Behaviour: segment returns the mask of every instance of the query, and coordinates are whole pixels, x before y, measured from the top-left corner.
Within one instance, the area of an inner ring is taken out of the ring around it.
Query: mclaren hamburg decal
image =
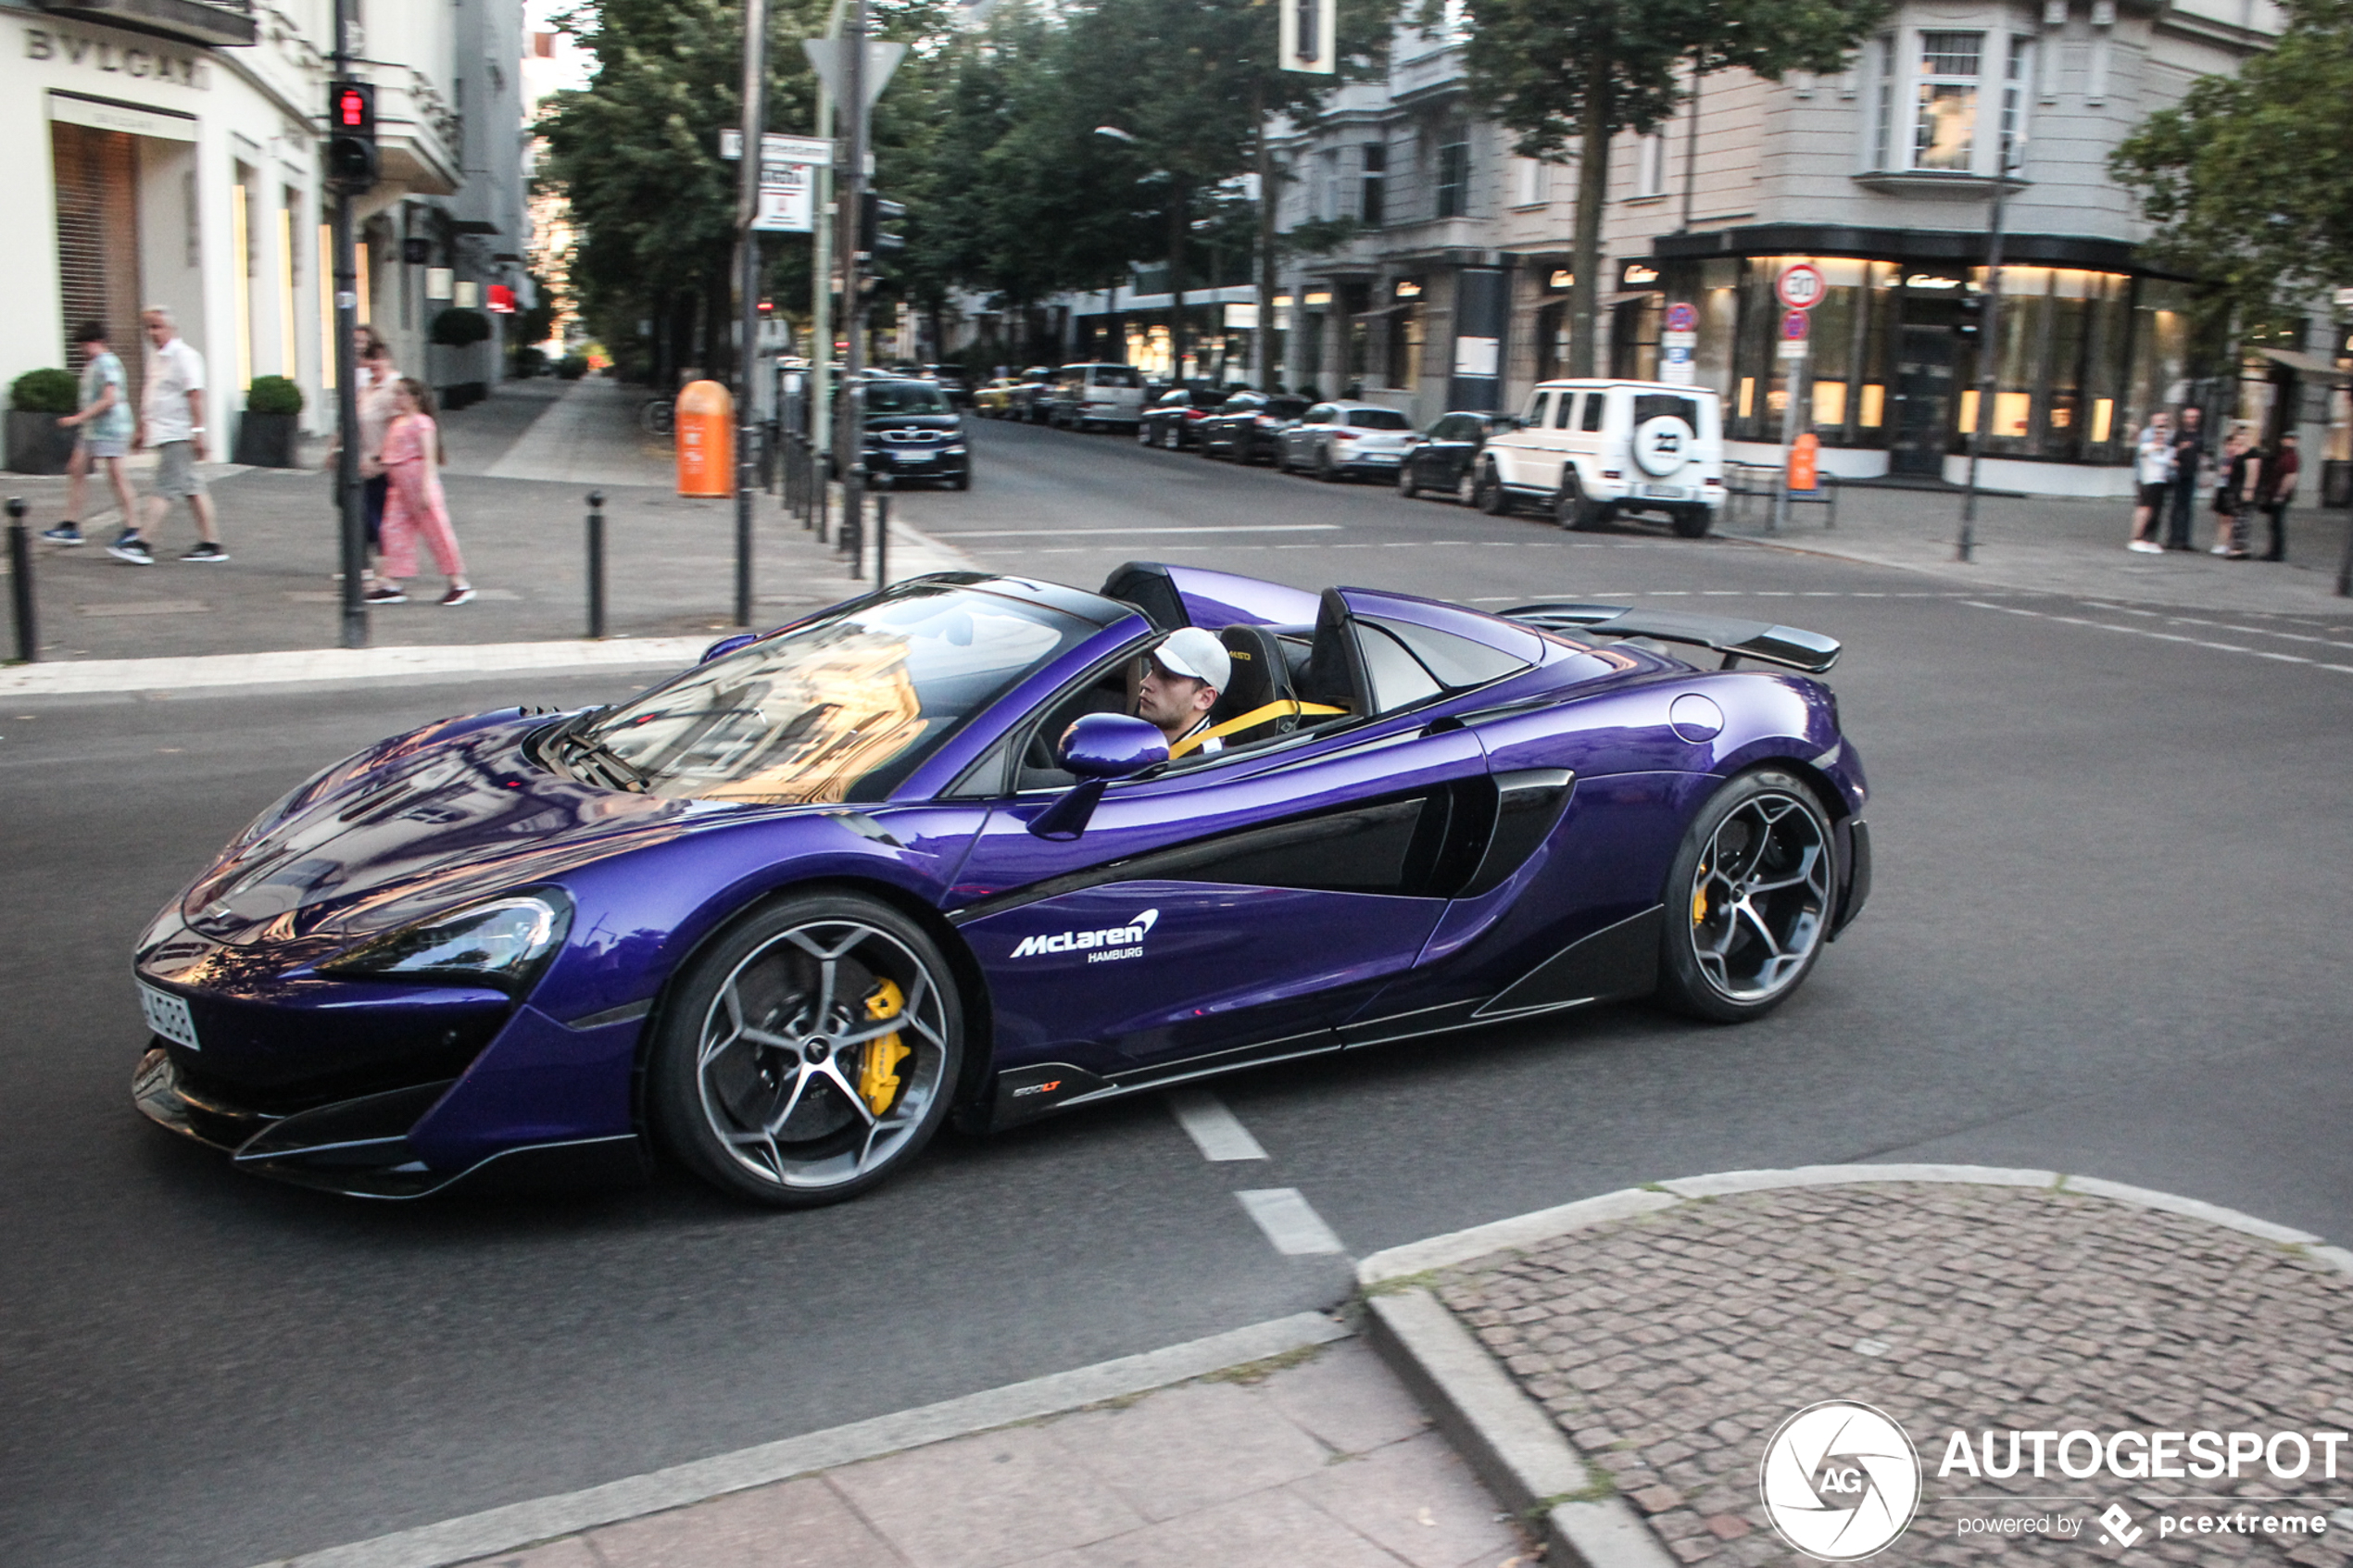
[[[1118,927],[1024,937],[1009,956],[1017,959],[1085,951],[1089,963],[1142,957],[1142,942],[1159,916],[1157,909],[1141,911],[1127,924]]]

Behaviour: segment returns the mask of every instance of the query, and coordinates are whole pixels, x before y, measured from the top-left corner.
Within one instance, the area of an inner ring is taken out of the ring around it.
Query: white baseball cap
[[[1231,659],[1219,638],[1209,631],[1189,626],[1172,633],[1153,650],[1151,657],[1169,673],[1197,679],[1222,695],[1230,678]]]

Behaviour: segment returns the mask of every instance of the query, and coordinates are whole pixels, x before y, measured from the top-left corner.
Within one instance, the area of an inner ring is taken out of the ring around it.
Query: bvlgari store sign
[[[153,80],[184,87],[209,89],[209,67],[195,56],[142,44],[122,44],[53,27],[25,27],[26,57],[36,60],[58,62],[88,71],[93,87],[107,77]]]

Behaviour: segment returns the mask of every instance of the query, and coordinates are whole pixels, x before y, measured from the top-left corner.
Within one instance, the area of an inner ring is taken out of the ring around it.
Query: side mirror
[[[1028,823],[1027,832],[1043,838],[1068,840],[1081,836],[1110,782],[1132,775],[1167,760],[1170,747],[1161,730],[1140,719],[1116,714],[1088,714],[1075,721],[1056,746],[1059,764],[1081,781]]]

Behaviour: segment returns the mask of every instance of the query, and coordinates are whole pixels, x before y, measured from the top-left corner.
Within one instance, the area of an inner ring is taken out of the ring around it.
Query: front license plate
[[[183,999],[141,983],[139,989],[145,1018],[152,1032],[169,1041],[193,1050],[201,1049],[189,1007]]]
[[[929,451],[920,450],[910,451],[898,449],[890,454],[892,459],[895,463],[909,464],[928,462],[934,459],[935,454]]]
[[[1647,498],[1682,500],[1691,498],[1692,492],[1685,486],[1655,484],[1646,484],[1642,487],[1641,494]]]

